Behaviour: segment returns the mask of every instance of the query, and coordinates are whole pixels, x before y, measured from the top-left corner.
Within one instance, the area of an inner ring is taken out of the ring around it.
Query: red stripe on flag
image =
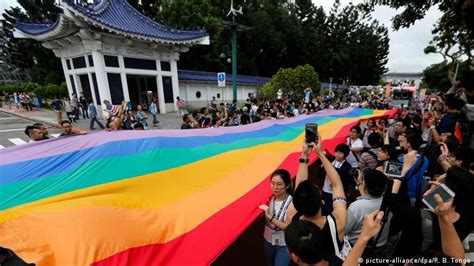
[[[152,244],[128,249],[92,264],[96,266],[117,265],[208,265],[229,247],[262,212],[257,206],[266,201],[272,195],[269,185],[269,175],[253,189],[231,204],[206,220],[194,229],[164,244]],[[332,139],[323,141],[323,147],[332,153],[337,145],[344,142],[349,133],[349,128],[360,122],[356,121],[343,127]],[[300,152],[290,154],[278,168],[283,168],[289,171],[292,176],[296,176],[298,165],[298,159]],[[313,152],[309,161],[314,162],[317,158]],[[385,117],[391,114],[391,110],[377,117]],[[247,217],[240,221],[235,217]]]

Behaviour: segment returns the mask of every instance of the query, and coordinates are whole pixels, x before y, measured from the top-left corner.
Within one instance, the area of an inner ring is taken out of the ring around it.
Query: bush
[[[58,85],[49,83],[45,86],[46,90],[46,93],[49,98],[58,97],[58,96],[60,92],[60,87]]]

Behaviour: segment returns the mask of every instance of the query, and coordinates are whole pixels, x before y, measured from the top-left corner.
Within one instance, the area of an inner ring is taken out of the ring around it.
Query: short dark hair
[[[457,110],[461,110],[464,107],[465,103],[462,99],[456,98],[453,96],[448,95],[446,98],[445,105],[451,109]]]
[[[407,144],[408,142],[414,150],[419,150],[420,146],[423,144],[423,140],[421,136],[418,134],[414,133],[410,133],[406,136],[407,140]]]
[[[189,114],[184,114],[182,120],[183,118],[183,122],[186,122],[187,118],[188,120]]]
[[[313,216],[317,214],[321,207],[321,193],[319,189],[309,180],[305,180],[299,184],[294,193],[293,202],[294,206],[297,211],[303,215],[308,216]]]
[[[365,185],[367,188],[369,194],[374,197],[378,197],[382,195],[384,192],[386,188],[388,180],[386,176],[381,172],[377,170],[368,168],[363,169],[363,176]]]
[[[358,126],[352,126],[350,129],[351,132],[354,128],[356,130],[359,135],[361,132],[362,132],[360,127]]]
[[[338,144],[335,149],[335,152],[340,152],[344,154],[344,158],[348,156],[350,152],[350,148],[347,144],[341,143],[342,144]]]
[[[472,155],[469,154],[473,151],[471,149],[464,147],[457,147],[452,153],[454,157],[458,160],[462,161],[462,162],[461,166],[464,168],[468,168],[472,161]]]
[[[372,118],[368,120],[367,123],[367,125],[369,121],[373,123],[373,126],[377,126],[376,120],[373,118]]]
[[[376,147],[380,146],[381,138],[380,134],[376,132],[372,132],[368,137],[368,144],[372,147]]]
[[[64,120],[59,123],[61,124],[59,125],[64,126],[64,124],[71,124],[71,122],[67,120]]]
[[[26,127],[24,132],[29,138],[31,134],[34,129],[36,129],[36,127],[30,125]]]
[[[144,129],[144,125],[141,123],[136,123],[133,127],[135,130],[140,129]]]
[[[285,241],[289,252],[294,253],[303,262],[309,264],[314,264],[319,262],[323,260],[324,256],[325,244],[327,244],[322,233],[321,229],[311,222],[306,220],[299,220],[289,224],[285,231]]]
[[[381,148],[382,151],[388,154],[389,158],[388,160],[398,160],[398,158],[401,153],[402,148],[397,146],[389,145],[382,145]]]

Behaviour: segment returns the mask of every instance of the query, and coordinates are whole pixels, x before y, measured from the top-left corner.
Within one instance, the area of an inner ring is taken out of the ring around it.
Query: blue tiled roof
[[[59,19],[54,23],[28,23],[24,22],[16,21],[15,26],[18,29],[31,35],[38,35],[46,33],[50,31],[56,27],[58,23]]]
[[[119,33],[139,38],[148,38],[166,42],[190,42],[208,37],[207,31],[203,30],[192,31],[180,30],[158,23],[145,16],[135,9],[125,0],[99,0],[94,4],[88,5],[76,0],[62,0],[63,8],[67,8],[75,15],[81,17],[89,23],[114,33]],[[44,34],[54,30],[59,23],[59,19],[54,23],[31,23],[17,22],[14,27],[28,35],[34,36]],[[65,16],[63,12],[60,16],[63,18]]]
[[[178,79],[181,80],[197,81],[210,82],[217,82],[217,73],[213,72],[194,71],[188,70],[178,70]],[[270,78],[266,78],[253,76],[237,75],[237,83],[244,84],[263,85],[271,80]],[[232,82],[232,74],[226,74],[226,80],[228,84]]]
[[[172,41],[186,41],[203,38],[208,36],[205,30],[189,31],[178,30],[158,23],[145,16],[135,9],[125,0],[102,0],[94,5],[86,6],[74,3],[78,1],[70,0],[62,0],[68,5],[88,19],[109,29],[135,35]]]

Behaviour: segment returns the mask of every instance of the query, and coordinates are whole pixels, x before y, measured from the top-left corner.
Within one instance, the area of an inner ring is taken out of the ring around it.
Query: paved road
[[[16,110],[11,111],[5,108],[0,108],[0,149],[20,144],[29,141],[28,137],[24,133],[25,127],[36,122],[41,122],[53,125],[56,123],[56,114],[51,111],[40,109],[35,109],[31,112],[25,112],[21,113]],[[182,122],[182,118],[177,118],[175,113],[170,113],[166,114],[159,114],[158,119],[161,123],[157,126],[150,127],[150,129],[156,130],[157,129],[179,129]],[[84,130],[89,130],[89,124],[90,120],[86,118],[78,120],[73,126]],[[55,137],[62,132],[54,127],[49,129],[49,134],[50,138]],[[100,128],[95,124],[96,130],[100,130]],[[66,119],[65,114],[63,114],[63,119]],[[151,114],[150,116],[149,122],[151,122]]]
[[[29,138],[24,134],[25,127],[34,123],[34,121],[29,120],[15,116],[7,114],[7,113],[0,112],[0,149],[12,146],[19,145],[23,142],[28,142]],[[55,136],[61,132],[54,128],[49,130],[50,137]]]

